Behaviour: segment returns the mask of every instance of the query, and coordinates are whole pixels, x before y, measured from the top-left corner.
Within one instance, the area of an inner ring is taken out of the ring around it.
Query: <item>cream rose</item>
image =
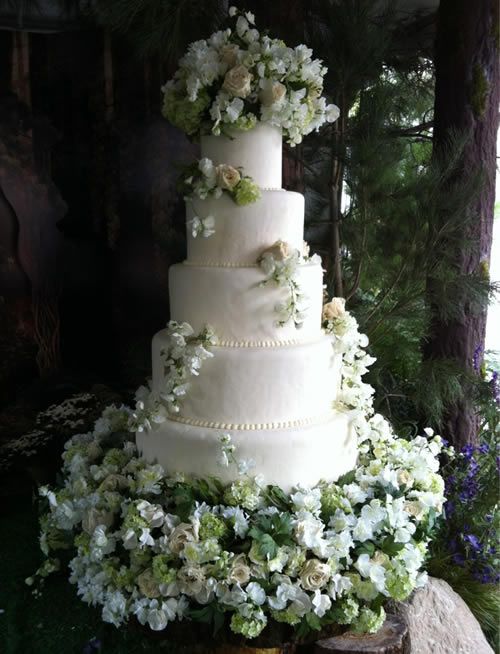
[[[100,490],[105,491],[115,491],[122,490],[128,487],[128,482],[127,478],[123,475],[115,474],[110,474],[103,480],[99,487]]]
[[[407,513],[416,518],[419,519],[423,517],[424,513],[423,507],[421,505],[418,501],[406,501],[404,505],[404,509]]]
[[[203,569],[198,565],[187,565],[180,569],[177,574],[177,581],[180,592],[192,596],[201,592],[206,578]]]
[[[171,533],[168,543],[171,552],[178,555],[183,549],[187,542],[194,542],[198,540],[198,535],[192,524],[188,523],[180,523]]]
[[[223,89],[227,91],[232,95],[237,97],[244,98],[248,96],[251,91],[251,83],[253,76],[244,65],[239,65],[230,69],[225,76],[223,85]]]
[[[137,578],[137,582],[139,589],[144,596],[152,599],[157,598],[161,595],[159,585],[155,579],[153,574],[152,569],[149,568],[142,572]]]
[[[326,585],[331,576],[331,567],[317,559],[311,559],[306,562],[301,571],[300,576],[303,588],[310,591],[314,591],[321,588]]]
[[[397,479],[399,484],[402,485],[409,487],[413,486],[414,481],[414,477],[407,471],[405,470],[400,470],[398,473]]]
[[[332,300],[323,306],[323,311],[322,315],[323,321],[329,321],[340,317],[345,314],[345,298],[332,298]]]
[[[281,101],[284,97],[286,93],[286,87],[281,82],[269,80],[265,79],[263,83],[261,90],[259,94],[259,98],[264,106],[270,106],[276,103]]]
[[[229,68],[232,68],[236,66],[238,62],[238,57],[239,47],[234,44],[226,44],[221,48],[220,53],[222,62],[228,65]]]
[[[241,586],[245,584],[250,580],[251,572],[244,554],[238,554],[232,562],[232,566],[228,578],[229,583],[237,583],[241,585]]]
[[[234,189],[239,182],[241,178],[239,171],[235,168],[230,165],[226,164],[221,164],[216,167],[216,182],[218,186],[222,188],[230,191]]]
[[[107,527],[111,526],[114,520],[114,516],[112,512],[97,509],[94,506],[85,512],[82,521],[82,530],[91,535],[94,533],[95,529],[98,525],[103,525]]]
[[[268,255],[272,256],[274,260],[278,261],[282,261],[287,258],[291,255],[293,250],[291,246],[286,242],[278,240],[274,245],[268,248],[262,253],[261,257]]]

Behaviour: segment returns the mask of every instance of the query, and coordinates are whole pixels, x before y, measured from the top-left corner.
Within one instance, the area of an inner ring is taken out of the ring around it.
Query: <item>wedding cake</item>
[[[262,286],[266,274],[257,262],[265,250],[275,256],[303,252],[304,198],[301,194],[282,190],[282,133],[279,127],[258,123],[252,130],[234,132],[229,136],[202,136],[201,141],[201,161],[210,161],[216,170],[242,170],[260,187],[259,200],[240,207],[227,194],[187,202],[187,260],[170,268],[170,318],[178,323],[188,323],[196,333],[209,323],[218,339],[198,375],[190,378],[188,389],[180,401],[178,412],[170,415],[158,428],[138,433],[137,442],[140,451],[147,460],[158,462],[169,472],[180,472],[196,476],[216,476],[227,482],[237,476],[239,471],[218,465],[221,433],[229,433],[240,457],[254,462],[252,473],[263,476],[264,482],[288,489],[298,484],[310,486],[322,479],[333,480],[354,467],[356,460],[355,436],[350,426],[351,414],[333,409],[340,384],[341,355],[334,351],[331,337],[322,331],[323,273],[320,260],[301,256],[294,272],[294,284],[301,289],[304,307],[299,325],[291,319],[281,325],[275,318],[276,305],[287,303],[288,288],[275,284]],[[153,365],[152,392],[160,395],[165,384],[165,351],[169,337],[168,329],[155,334],[152,347]],[[199,222],[211,217],[211,233],[205,238],[191,229],[194,213]]]

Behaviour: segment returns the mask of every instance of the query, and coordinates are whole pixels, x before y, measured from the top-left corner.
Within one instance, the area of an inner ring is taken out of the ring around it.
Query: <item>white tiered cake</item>
[[[354,431],[350,425],[351,415],[333,410],[333,406],[340,384],[340,355],[334,354],[330,337],[321,330],[323,285],[321,264],[313,261],[301,263],[297,271],[297,280],[307,299],[307,310],[302,327],[298,330],[292,320],[278,327],[274,311],[277,303],[284,300],[285,288],[262,284],[264,274],[256,262],[260,254],[280,239],[301,251],[303,243],[304,201],[303,195],[281,189],[282,151],[281,130],[266,123],[258,123],[255,129],[234,133],[234,137],[208,136],[201,138],[201,154],[217,164],[229,164],[243,169],[261,188],[261,198],[251,205],[239,206],[226,195],[196,201],[197,215],[216,217],[216,232],[208,238],[194,238],[188,228],[188,256],[184,263],[172,266],[170,273],[171,320],[190,323],[196,333],[209,323],[220,340],[212,349],[214,357],[204,362],[200,374],[190,379],[189,393],[181,400],[179,413],[172,415],[158,429],[136,434],[139,451],[149,460],[159,462],[167,471],[199,476],[214,475],[228,482],[239,475],[233,467],[223,468],[218,464],[221,433],[230,433],[240,459],[252,459],[256,464],[251,473],[262,475],[266,483],[280,485],[285,491],[298,484],[310,486],[322,479],[333,480],[354,467],[357,455]],[[164,374],[161,352],[166,338],[164,329],[153,338],[153,391],[161,390]],[[187,219],[192,218],[192,206],[187,204]]]

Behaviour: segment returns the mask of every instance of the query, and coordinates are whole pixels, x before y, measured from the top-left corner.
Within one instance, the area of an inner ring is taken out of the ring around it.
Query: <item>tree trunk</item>
[[[341,102],[339,107],[340,111],[340,115],[338,119],[331,127],[331,133],[332,145],[331,150],[330,197],[329,209],[330,213],[331,247],[332,262],[331,267],[331,276],[333,280],[333,293],[335,297],[344,297],[342,268],[341,235],[342,207],[341,208],[344,167],[344,143],[346,125],[345,106],[345,102]]]
[[[453,255],[458,273],[468,275],[482,273],[487,275],[491,251],[496,162],[496,138],[498,127],[500,90],[498,49],[499,11],[497,0],[441,0],[438,17],[435,60],[436,64],[436,84],[434,130],[434,153],[443,156],[451,130],[467,135],[467,140],[456,169],[453,182],[466,181],[476,174],[481,176],[481,188],[471,205],[472,219],[466,227],[469,246]],[[452,359],[470,371],[474,371],[473,364],[475,352],[481,361],[484,345],[487,308],[474,312],[467,297],[461,302],[459,319],[445,321],[440,318],[438,309],[430,300],[431,316],[431,335],[424,347],[424,359]],[[456,446],[460,447],[477,439],[477,419],[470,393],[464,381],[464,398],[454,406],[448,406],[441,432]],[[445,184],[441,192],[446,195],[447,189]]]
[[[381,629],[376,634],[356,634],[348,632],[339,636],[318,641],[316,644],[315,654],[409,654],[410,649],[408,629],[404,622],[399,618],[391,615],[387,617]]]

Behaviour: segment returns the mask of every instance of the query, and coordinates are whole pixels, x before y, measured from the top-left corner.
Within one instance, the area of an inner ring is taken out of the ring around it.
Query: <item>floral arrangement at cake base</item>
[[[40,545],[47,559],[29,582],[44,578],[67,562],[70,580],[83,602],[101,607],[103,620],[120,627],[134,620],[150,630],[167,634],[174,623],[197,623],[204,629],[209,627],[217,642],[231,640],[253,644],[298,641],[329,629],[374,632],[385,622],[384,604],[390,599],[403,600],[427,579],[423,568],[430,537],[444,501],[444,483],[438,472],[443,440],[430,431],[409,441],[397,437],[386,420],[371,409],[371,388],[360,380],[372,360],[363,350],[368,340],[358,332],[356,320],[336,301],[326,306],[324,320],[334,348],[343,354],[341,401],[346,409],[359,408],[355,426],[358,435],[359,457],[356,469],[334,482],[322,481],[312,488],[297,487],[288,493],[251,475],[252,462],[240,461],[229,434],[220,434],[220,466],[235,466],[235,481],[225,485],[215,478],[192,478],[166,473],[160,465],[151,464],[138,456],[132,432],[137,422],[132,408],[109,406],[90,433],[73,436],[65,446],[60,488],[40,488],[46,506],[41,519]]]

